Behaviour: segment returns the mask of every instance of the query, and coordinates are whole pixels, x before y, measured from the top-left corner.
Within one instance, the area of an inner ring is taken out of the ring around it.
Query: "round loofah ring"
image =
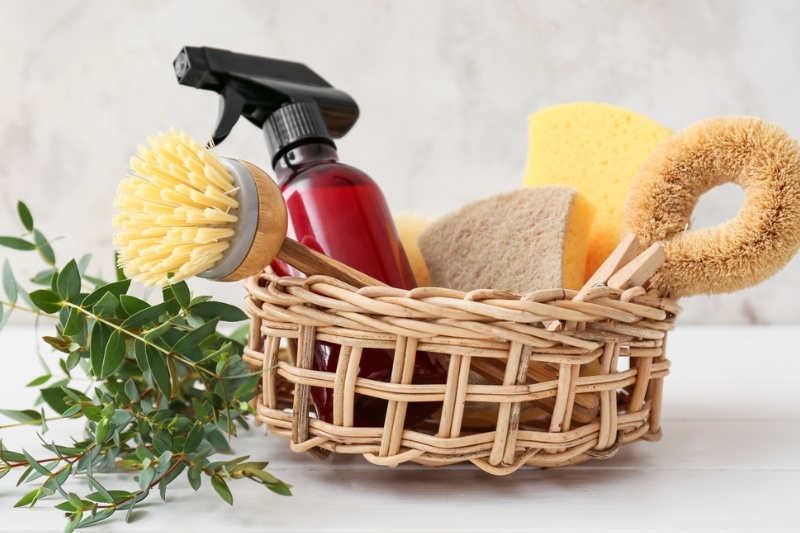
[[[651,279],[651,286],[672,297],[731,292],[755,285],[776,273],[794,256],[800,246],[800,145],[782,129],[761,119],[738,117],[721,117],[701,121],[661,143],[647,158],[633,181],[626,206],[623,225],[624,231],[636,233],[646,246],[658,241],[663,241],[666,262]],[[713,188],[728,182],[736,183],[745,190],[745,200],[735,218],[718,226],[688,232],[692,213],[701,195]]]

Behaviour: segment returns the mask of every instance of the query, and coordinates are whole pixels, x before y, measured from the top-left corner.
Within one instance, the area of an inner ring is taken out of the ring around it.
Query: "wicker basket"
[[[469,461],[491,474],[506,475],[525,465],[555,467],[613,456],[624,442],[659,439],[662,384],[670,365],[664,354],[666,336],[680,310],[676,302],[642,286],[664,258],[632,254],[621,246],[582,290],[545,289],[522,296],[493,290],[459,291],[427,287],[408,291],[386,287],[355,288],[332,277],[280,278],[268,270],[247,280],[246,312],[251,316],[250,340],[244,357],[253,370],[264,371],[260,393],[256,399],[257,416],[273,434],[290,438],[291,449],[323,457],[332,452],[362,455],[376,465],[395,466],[408,461],[435,467]],[[395,348],[395,358],[390,384],[357,377],[359,355],[364,348]],[[410,384],[416,350],[448,355],[447,382],[441,385]],[[366,428],[349,426],[355,394],[390,400],[383,427]],[[315,371],[311,367],[313,344],[318,339],[343,346],[336,372]],[[334,424],[315,418],[309,392],[311,387],[326,387],[334,390]],[[407,402],[440,402],[443,407],[425,422],[404,429]]]

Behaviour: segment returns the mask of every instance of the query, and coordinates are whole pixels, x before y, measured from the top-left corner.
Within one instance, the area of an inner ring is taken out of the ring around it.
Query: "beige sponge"
[[[648,154],[662,141],[671,136],[672,132],[649,118],[623,108],[606,104],[584,102],[555,105],[530,115],[528,157],[524,180],[524,186],[565,185],[576,187],[597,209],[597,215],[590,231],[586,278],[590,277],[620,242],[624,206],[631,181]]]
[[[412,269],[417,285],[421,287],[430,286],[430,278],[428,270],[417,242],[419,236],[428,226],[435,219],[414,213],[402,212],[398,212],[393,215],[393,217],[400,239]]]
[[[579,289],[583,283],[588,233],[594,214],[594,208],[574,188],[563,186],[552,186],[516,190],[471,203],[431,224],[419,237],[418,243],[430,273],[431,285],[466,291],[477,289],[499,289],[521,294],[540,289],[555,288]]]

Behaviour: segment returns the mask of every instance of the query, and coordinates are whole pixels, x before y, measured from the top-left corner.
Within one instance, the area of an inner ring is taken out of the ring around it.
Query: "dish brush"
[[[307,275],[325,274],[359,287],[383,283],[286,237],[288,220],[284,200],[276,184],[263,170],[248,162],[219,156],[178,129],[171,128],[148,138],[145,144],[141,144],[129,163],[132,173],[119,184],[114,205],[116,213],[113,222],[115,229],[114,243],[118,253],[119,263],[127,277],[149,286],[161,286],[197,276],[220,281],[240,280],[259,272],[276,257]]]

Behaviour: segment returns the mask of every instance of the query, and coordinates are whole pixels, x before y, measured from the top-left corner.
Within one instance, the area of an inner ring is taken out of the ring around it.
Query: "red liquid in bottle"
[[[288,237],[394,287],[409,289],[416,287],[413,274],[392,221],[392,217],[381,191],[371,178],[359,170],[339,163],[335,148],[322,144],[313,144],[297,148],[282,157],[275,167],[279,184],[286,203],[289,216]],[[364,348],[360,361],[358,377],[387,382],[391,375],[394,351],[388,349]],[[354,425],[359,427],[382,426],[388,401],[358,395],[354,408]],[[412,382],[420,384],[445,383],[447,371],[425,352],[417,352]],[[315,343],[313,369],[335,373],[341,346],[322,341]],[[319,418],[327,422],[333,421],[333,389],[313,387],[311,393]],[[434,412],[441,405],[437,402],[409,403],[405,423],[413,424]],[[281,261],[274,260],[271,267],[280,275],[303,275]]]

